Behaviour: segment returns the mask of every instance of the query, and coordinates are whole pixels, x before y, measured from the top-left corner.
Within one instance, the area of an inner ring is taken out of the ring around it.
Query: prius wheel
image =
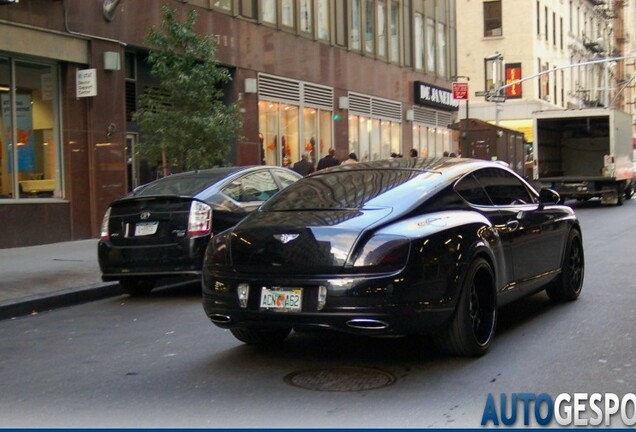
[[[546,292],[551,299],[557,301],[572,301],[577,299],[582,289],[584,274],[584,255],[581,236],[578,230],[575,229],[570,231],[567,242],[560,276],[546,288]]]
[[[455,313],[449,325],[438,334],[434,338],[439,350],[448,354],[464,356],[480,356],[486,353],[492,342],[495,333],[497,313],[496,294],[493,271],[488,262],[482,258],[477,258],[470,266],[466,274]]]
[[[270,345],[278,344],[284,341],[292,330],[288,328],[278,329],[263,329],[241,328],[232,328],[230,330],[234,337],[242,342],[251,345],[267,346]]]
[[[124,292],[132,296],[148,296],[153,289],[155,285],[155,281],[152,279],[140,279],[130,278],[120,280],[119,283]]]

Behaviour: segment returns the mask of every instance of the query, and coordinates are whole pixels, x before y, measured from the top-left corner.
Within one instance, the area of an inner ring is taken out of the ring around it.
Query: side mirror
[[[558,204],[561,200],[560,195],[556,191],[546,188],[542,188],[539,193],[539,202],[542,204]]]

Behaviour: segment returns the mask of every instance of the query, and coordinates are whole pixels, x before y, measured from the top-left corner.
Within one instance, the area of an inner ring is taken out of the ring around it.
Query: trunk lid
[[[111,206],[108,228],[110,239],[113,245],[122,246],[156,245],[167,244],[172,244],[186,237],[188,226],[188,220],[192,198],[175,196],[157,196],[122,200],[114,202]]]
[[[258,211],[242,222],[234,229],[230,247],[232,264],[237,271],[249,273],[268,273],[281,271],[287,274],[335,274],[343,269],[361,234],[387,217],[392,212],[391,208],[324,210],[273,212]]]

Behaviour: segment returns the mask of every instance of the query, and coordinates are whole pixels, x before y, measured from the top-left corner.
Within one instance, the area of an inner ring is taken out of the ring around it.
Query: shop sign
[[[78,98],[85,97],[91,97],[97,95],[97,90],[96,69],[92,69],[78,70],[76,74],[76,94]]]
[[[416,104],[424,106],[429,106],[449,111],[457,111],[459,108],[459,101],[454,98],[452,92],[448,90],[419,81],[414,81],[414,99]]]

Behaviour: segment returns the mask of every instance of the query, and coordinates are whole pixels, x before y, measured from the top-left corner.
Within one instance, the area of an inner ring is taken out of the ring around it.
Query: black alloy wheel
[[[546,288],[546,292],[551,299],[557,301],[572,301],[578,298],[582,290],[584,275],[584,253],[582,243],[581,235],[578,230],[574,229],[569,232],[564,255],[560,277]]]
[[[462,356],[480,356],[486,353],[492,342],[495,332],[497,315],[496,294],[493,271],[489,263],[484,258],[477,258],[471,264],[466,273],[455,313],[449,325],[440,332],[434,335],[434,339],[439,350],[444,353]]]

